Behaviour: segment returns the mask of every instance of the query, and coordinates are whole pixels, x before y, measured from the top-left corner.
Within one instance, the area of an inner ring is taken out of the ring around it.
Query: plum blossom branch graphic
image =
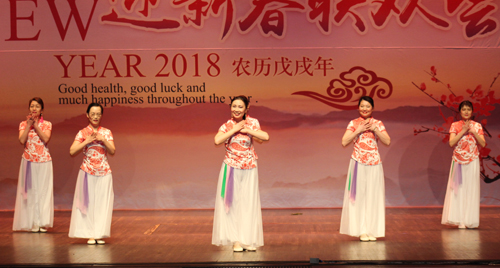
[[[416,84],[413,81],[412,84],[419,89],[425,94],[431,98],[433,100],[447,108],[453,112],[458,112],[452,108],[449,107],[443,104],[445,103],[441,100],[437,100],[437,99],[433,97],[433,95],[426,92],[425,93],[426,87],[426,86],[423,82],[420,87]]]
[[[414,135],[430,132],[436,132],[438,136],[443,137],[442,142],[448,142],[449,138],[449,133],[445,131],[449,129],[454,120],[459,118],[458,104],[465,99],[464,96],[457,96],[452,90],[450,84],[446,84],[437,78],[437,69],[432,65],[430,72],[424,71],[431,76],[431,81],[445,85],[451,93],[447,96],[443,94],[440,98],[433,97],[433,94],[426,92],[427,87],[424,82],[419,86],[413,82],[411,83],[418,89],[440,105],[439,108],[441,116],[445,122],[440,126],[429,127],[423,126],[418,129],[414,128]],[[500,74],[500,71],[492,81],[486,93],[479,84],[474,90],[467,89],[468,99],[473,103],[475,115],[472,119],[479,122],[477,118],[484,117],[480,122],[488,139],[493,137],[487,129],[488,117],[495,108],[495,104],[500,104],[500,99],[496,99],[492,90],[495,83]],[[480,149],[480,153],[479,157],[481,161],[481,177],[485,183],[491,183],[500,179],[500,155],[494,157],[490,155],[491,149],[485,147]],[[442,107],[449,109],[453,114],[453,116],[446,117],[441,110]]]
[[[486,94],[490,94],[489,93],[495,82],[500,75],[500,72],[496,74],[498,75],[495,77],[490,85],[490,86]],[[470,95],[472,96],[475,92],[474,92]]]
[[[495,177],[491,178],[481,172],[481,177],[486,183],[490,183],[500,179],[500,175],[497,171]],[[483,160],[484,161],[492,161],[494,166],[500,166],[500,162],[496,160],[492,157],[488,155],[489,156],[484,157]],[[489,170],[494,172],[495,173],[490,167]]]
[[[335,79],[331,80],[329,86],[326,90],[326,96],[313,91],[300,91],[292,93],[292,95],[300,95],[309,97],[335,108],[343,110],[353,110],[357,109],[357,102],[361,96],[369,96],[373,98],[375,96],[382,99],[388,98],[392,95],[393,89],[392,83],[388,79],[380,77],[374,72],[366,69],[360,66],[354,66],[349,71],[340,73],[340,79]]]
[[[431,68],[430,72],[426,71],[424,71],[432,77],[431,80],[437,83],[441,83],[443,85],[456,97],[455,93],[451,90],[451,88],[450,84],[446,84],[437,78],[437,68],[436,70],[435,66],[431,66]]]
[[[437,129],[425,127],[426,126],[421,126],[420,132],[418,133],[422,133],[432,131],[442,134],[446,134],[448,133],[443,130]]]

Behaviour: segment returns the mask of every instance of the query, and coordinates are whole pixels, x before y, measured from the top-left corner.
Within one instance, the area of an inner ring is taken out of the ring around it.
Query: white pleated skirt
[[[363,234],[367,234],[376,237],[385,237],[385,197],[384,174],[382,164],[369,166],[358,163],[357,170],[356,182],[353,183],[352,172],[356,163],[355,159],[351,159],[346,183],[340,227],[340,233],[356,237],[358,237]],[[354,199],[352,195],[354,189],[348,189],[354,186],[356,194]]]
[[[235,242],[239,242],[244,247],[259,247],[264,245],[261,207],[258,182],[258,168],[246,170],[234,168],[234,186],[232,203],[227,212],[225,207],[224,200],[221,196],[221,191],[224,175],[224,168],[225,164],[223,163],[219,176],[215,206],[213,227],[212,240],[212,244],[219,246],[224,245],[231,245]]]
[[[14,231],[24,230],[29,231],[35,226],[47,228],[53,227],[54,206],[53,189],[53,170],[52,161],[40,163],[30,162],[22,158],[18,181],[13,226]]]
[[[451,225],[464,225],[469,228],[477,228],[479,225],[480,201],[480,164],[479,159],[475,159],[471,163],[464,165],[460,165],[452,160],[452,165],[449,176],[442,217],[442,224]],[[454,183],[453,174],[453,169],[461,167],[462,182],[460,185]]]
[[[114,197],[112,175],[111,173],[104,176],[93,176],[80,169],[77,180],[72,210],[69,234],[70,238],[91,238],[98,239],[110,237],[110,232],[112,217]],[[87,183],[85,183],[85,174],[87,177]],[[85,191],[85,184],[87,187],[87,191]]]

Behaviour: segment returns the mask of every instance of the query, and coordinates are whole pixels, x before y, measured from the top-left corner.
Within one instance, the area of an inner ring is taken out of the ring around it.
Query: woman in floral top
[[[449,131],[450,135],[449,145],[454,148],[453,153],[442,218],[442,224],[453,225],[458,225],[459,228],[477,228],[479,224],[480,186],[480,172],[479,151],[478,144],[483,148],[486,144],[483,131],[481,124],[471,120],[473,109],[473,104],[469,101],[463,101],[459,106],[459,110],[462,120],[453,123]]]
[[[374,108],[374,103],[372,98],[367,96],[362,96],[359,101],[358,106],[360,117],[350,122],[342,139],[342,145],[346,146],[354,141],[354,150],[351,158],[347,177],[340,228],[340,233],[352,236],[359,237],[361,241],[375,241],[377,237],[385,237],[385,199],[384,174],[380,156],[378,151],[377,140],[379,140],[386,145],[390,145],[390,138],[382,121],[372,118],[372,112]]]
[[[110,231],[114,197],[112,175],[111,171],[107,158],[107,154],[114,155],[115,151],[115,147],[112,134],[110,130],[100,126],[103,113],[103,107],[97,103],[91,103],[88,107],[86,114],[90,125],[79,131],[70,149],[70,154],[75,155],[83,149],[84,158],[78,174],[72,210],[69,237],[76,238],[88,238],[87,244],[105,244],[103,238],[110,237]]]
[[[24,146],[24,151],[21,162],[14,215],[13,230],[22,230],[36,232],[46,232],[48,227],[53,227],[53,212],[54,208],[53,195],[53,169],[51,156],[47,145],[51,137],[52,125],[49,121],[44,120],[42,115],[44,108],[44,104],[41,98],[35,97],[29,101],[29,114],[26,121],[20,122],[19,133],[19,140]]]
[[[212,245],[233,245],[233,251],[255,251],[257,247],[263,246],[263,234],[261,208],[258,184],[257,156],[253,144],[254,140],[260,142],[269,140],[269,135],[260,129],[258,120],[247,115],[249,107],[249,101],[244,95],[233,98],[230,105],[232,118],[220,127],[215,137],[215,145],[225,144],[225,158],[220,171],[216,199],[213,228]]]

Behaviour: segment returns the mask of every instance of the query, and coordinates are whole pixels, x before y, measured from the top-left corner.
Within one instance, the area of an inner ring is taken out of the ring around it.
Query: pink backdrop
[[[81,156],[69,157],[69,148],[77,132],[87,124],[84,114],[87,104],[95,98],[106,106],[102,124],[113,131],[118,154],[110,158],[115,186],[115,209],[213,208],[218,173],[225,149],[212,145],[218,127],[229,118],[229,97],[242,94],[251,96],[250,113],[271,136],[271,141],[257,146],[262,207],[341,207],[351,146],[343,149],[340,142],[349,120],[356,118],[355,105],[363,91],[374,96],[376,109],[374,116],[384,122],[392,139],[390,147],[380,145],[386,178],[386,206],[439,206],[443,203],[452,150],[443,140],[456,105],[464,98],[476,103],[476,118],[488,129],[487,148],[482,151],[485,180],[482,184],[481,203],[485,205],[500,205],[499,190],[500,133],[498,92],[500,66],[498,1],[437,0],[355,1],[336,0],[324,1],[286,0],[251,1],[189,0],[108,0],[81,1],[65,0],[13,0],[0,2],[0,82],[2,111],[0,115],[0,210],[13,210],[22,147],[18,141],[18,126],[27,114],[27,100],[38,95],[45,100],[44,118],[53,123],[53,135],[49,145],[55,172],[54,183],[56,209],[70,209]]]

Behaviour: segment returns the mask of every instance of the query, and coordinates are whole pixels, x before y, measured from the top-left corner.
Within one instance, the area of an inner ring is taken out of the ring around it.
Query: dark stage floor
[[[13,212],[0,212],[0,266],[43,266],[154,267],[169,266],[173,267],[242,266],[310,266],[310,258],[318,258],[323,261],[318,266],[340,265],[344,267],[374,265],[381,267],[405,267],[410,265],[421,267],[472,265],[500,265],[500,208],[481,208],[481,222],[478,229],[458,229],[441,225],[441,208],[387,208],[386,225],[386,237],[376,242],[360,242],[355,238],[338,234],[341,209],[297,209],[263,210],[265,246],[254,252],[233,253],[231,247],[218,247],[211,245],[211,238],[213,210],[151,211],[114,211],[111,238],[106,239],[107,245],[87,245],[86,240],[68,238],[70,212],[55,212],[55,226],[46,233],[11,232]]]

